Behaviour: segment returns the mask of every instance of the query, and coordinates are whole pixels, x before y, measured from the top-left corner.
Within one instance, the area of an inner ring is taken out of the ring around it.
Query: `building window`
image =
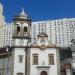
[[[52,54],[48,54],[48,63],[49,65],[53,65],[54,63],[54,55]]]
[[[32,55],[33,57],[33,65],[37,65],[38,63],[38,54],[34,54]]]
[[[23,55],[19,55],[19,63],[22,63],[23,61]]]
[[[28,30],[26,26],[24,28],[24,36],[27,35],[27,30]]]
[[[25,75],[22,73],[17,73],[17,75]]]
[[[27,32],[27,27],[24,27],[24,32]]]
[[[17,34],[20,35],[20,26],[17,26]]]

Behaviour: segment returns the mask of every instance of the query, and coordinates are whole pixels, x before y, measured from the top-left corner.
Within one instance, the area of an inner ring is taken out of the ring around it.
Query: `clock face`
[[[45,44],[41,44],[40,48],[44,50],[46,49],[46,48]]]

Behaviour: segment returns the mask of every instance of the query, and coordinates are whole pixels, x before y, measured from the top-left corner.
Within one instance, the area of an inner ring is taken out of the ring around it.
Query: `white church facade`
[[[14,43],[12,47],[1,48],[0,51],[0,75],[60,75],[60,60],[59,51],[59,47],[54,46],[56,45],[51,44],[47,41],[48,37],[48,35],[43,32],[41,32],[41,33],[37,35],[38,39],[38,40],[37,44],[32,44],[31,41],[31,34],[30,36],[31,28],[31,19],[24,11],[23,9],[22,11],[19,15],[14,17],[13,22],[14,20],[14,33],[13,35]]]

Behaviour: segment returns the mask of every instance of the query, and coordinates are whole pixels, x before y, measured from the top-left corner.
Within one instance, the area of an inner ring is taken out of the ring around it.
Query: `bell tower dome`
[[[29,15],[24,12],[24,8],[22,8],[22,10],[20,14],[13,17],[15,18],[13,18],[14,24],[14,33],[13,38],[19,41],[22,40],[21,42],[23,41],[24,43],[26,39],[26,41],[32,37],[30,37],[31,23],[31,19]],[[18,44],[18,43],[17,42],[17,44]],[[20,43],[20,44],[21,44],[22,43]]]

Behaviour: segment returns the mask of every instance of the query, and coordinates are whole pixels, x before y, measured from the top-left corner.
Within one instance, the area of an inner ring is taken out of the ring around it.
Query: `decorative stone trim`
[[[50,66],[38,66],[35,68],[50,68]]]

